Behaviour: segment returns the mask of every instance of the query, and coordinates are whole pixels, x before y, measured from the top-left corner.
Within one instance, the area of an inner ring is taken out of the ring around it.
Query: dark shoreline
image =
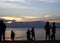
[[[60,43],[60,40],[39,40],[33,41],[21,40],[17,40],[11,41],[7,40],[5,41],[1,41],[0,43]]]

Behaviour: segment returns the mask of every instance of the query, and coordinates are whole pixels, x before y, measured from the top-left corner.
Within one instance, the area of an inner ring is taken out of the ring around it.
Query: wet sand
[[[39,40],[33,41],[21,40],[10,41],[6,40],[8,41],[1,41],[0,43],[60,43],[60,40],[46,40],[48,41],[44,40]]]

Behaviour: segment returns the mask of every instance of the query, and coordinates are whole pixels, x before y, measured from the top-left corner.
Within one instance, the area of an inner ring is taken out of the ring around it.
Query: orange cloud
[[[60,22],[60,20],[45,20],[46,23],[46,21],[53,22]]]

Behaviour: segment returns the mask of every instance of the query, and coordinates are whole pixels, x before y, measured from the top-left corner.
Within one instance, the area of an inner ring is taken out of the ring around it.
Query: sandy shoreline
[[[1,41],[0,43],[60,43],[60,40],[46,40],[48,41],[44,40],[39,40],[33,41],[21,40],[17,40],[11,41],[5,40],[7,41]]]

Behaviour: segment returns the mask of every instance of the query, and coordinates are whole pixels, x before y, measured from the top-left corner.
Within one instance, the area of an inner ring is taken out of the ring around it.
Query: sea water
[[[31,31],[31,28],[8,28],[7,27],[5,36],[6,40],[11,40],[11,31],[13,30],[15,33],[15,40],[26,40],[27,39],[26,35],[27,29],[30,29]],[[35,32],[36,40],[45,40],[45,32],[44,28],[35,28]],[[56,40],[60,40],[60,29],[58,27],[56,30]]]

